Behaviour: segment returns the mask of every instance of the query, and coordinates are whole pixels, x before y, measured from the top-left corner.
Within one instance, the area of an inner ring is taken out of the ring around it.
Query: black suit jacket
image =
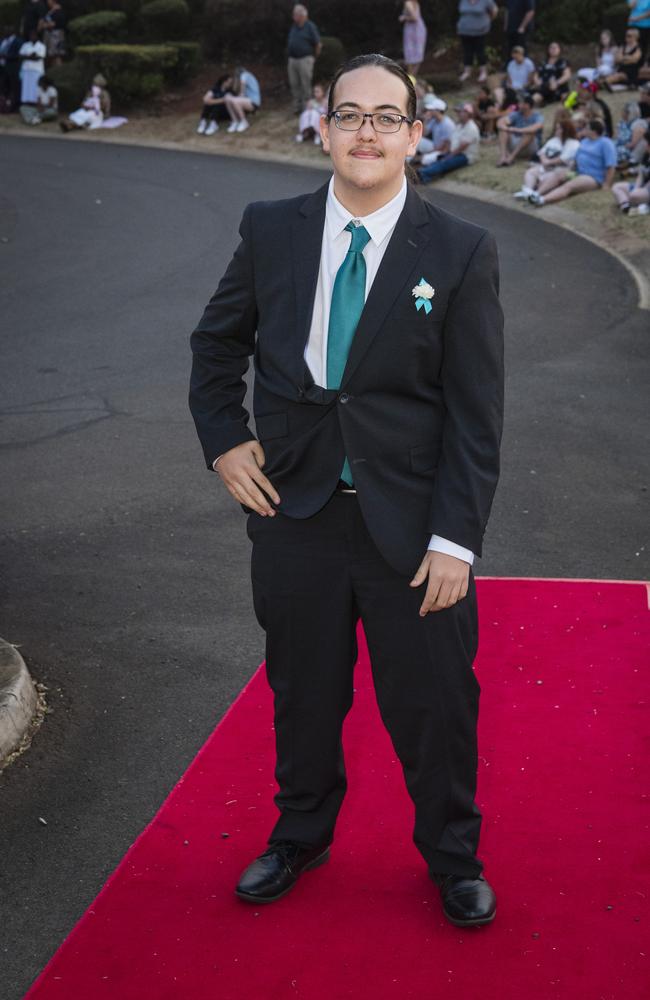
[[[414,573],[434,532],[479,554],[498,477],[503,397],[503,317],[498,298],[498,264],[494,240],[487,231],[457,218],[422,200],[411,187],[365,304],[339,390],[328,390],[315,385],[304,360],[319,269],[328,185],[310,195],[283,201],[253,203],[245,209],[240,228],[241,242],[191,338],[193,354],[190,405],[208,466],[223,452],[253,437],[243,405],[249,356],[255,354],[254,411],[257,435],[266,455],[264,471],[281,496],[279,510],[290,517],[308,518],[326,503],[338,482],[345,454],[350,461],[361,509],[370,533],[386,560],[405,576]],[[412,290],[422,277],[435,288],[430,312],[417,308]]]

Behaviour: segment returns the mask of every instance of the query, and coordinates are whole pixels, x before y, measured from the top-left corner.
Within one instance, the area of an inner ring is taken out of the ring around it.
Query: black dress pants
[[[476,877],[484,867],[476,855],[482,817],[475,803],[477,760],[476,733],[480,687],[471,667],[478,643],[475,579],[471,573],[468,596],[450,608],[418,617],[426,586],[411,589],[408,579],[386,564],[367,530],[355,495],[336,493],[319,513],[305,520],[249,514],[247,530],[252,541],[252,576],[255,613],[266,634],[266,669],[274,697],[278,792],[274,800],[281,813],[268,841],[291,840],[304,845],[330,844],[347,785],[342,743],[342,726],[353,700],[353,668],[357,654],[355,627],[361,617],[368,644],[378,708],[403,769],[407,788],[415,807],[414,842],[432,871]]]

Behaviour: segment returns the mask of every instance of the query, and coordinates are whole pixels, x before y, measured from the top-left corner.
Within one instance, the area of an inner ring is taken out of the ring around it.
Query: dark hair
[[[591,118],[587,123],[587,128],[591,131],[595,132],[597,135],[602,136],[605,131],[605,127],[604,123],[601,119],[595,118]]]
[[[576,129],[572,119],[560,119],[557,123],[556,128],[558,124],[560,126],[562,142],[565,142],[569,139],[576,139]]]
[[[412,81],[402,66],[396,62],[380,54],[372,53],[353,57],[341,65],[336,72],[330,84],[327,114],[331,115],[334,109],[334,96],[336,84],[343,75],[358,69],[370,66],[381,68],[394,75],[402,81],[407,91],[407,116],[415,121],[416,115],[417,96]]]
[[[48,87],[53,86],[53,82],[51,78],[46,75],[42,75],[38,81],[38,86],[43,89]]]
[[[506,86],[504,89],[504,94],[499,110],[503,111],[517,103],[517,93],[513,88]]]

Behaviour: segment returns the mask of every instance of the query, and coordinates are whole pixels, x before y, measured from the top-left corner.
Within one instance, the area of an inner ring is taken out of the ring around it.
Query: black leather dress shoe
[[[329,846],[303,847],[289,841],[280,841],[270,845],[267,850],[245,869],[234,891],[239,898],[256,903],[275,901],[287,893],[295,884],[302,871],[312,869],[329,860]]]
[[[450,874],[442,874],[432,873],[433,880],[438,885],[445,915],[449,921],[458,926],[478,926],[489,923],[493,920],[496,914],[496,895],[482,874],[475,878]]]

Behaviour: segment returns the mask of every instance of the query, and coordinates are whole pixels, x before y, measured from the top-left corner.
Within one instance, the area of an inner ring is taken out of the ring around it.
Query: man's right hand
[[[262,516],[275,516],[276,512],[269,502],[265,492],[277,506],[281,499],[270,482],[261,470],[265,463],[265,454],[259,441],[247,441],[226,452],[216,461],[214,468],[235,500],[257,512]]]

